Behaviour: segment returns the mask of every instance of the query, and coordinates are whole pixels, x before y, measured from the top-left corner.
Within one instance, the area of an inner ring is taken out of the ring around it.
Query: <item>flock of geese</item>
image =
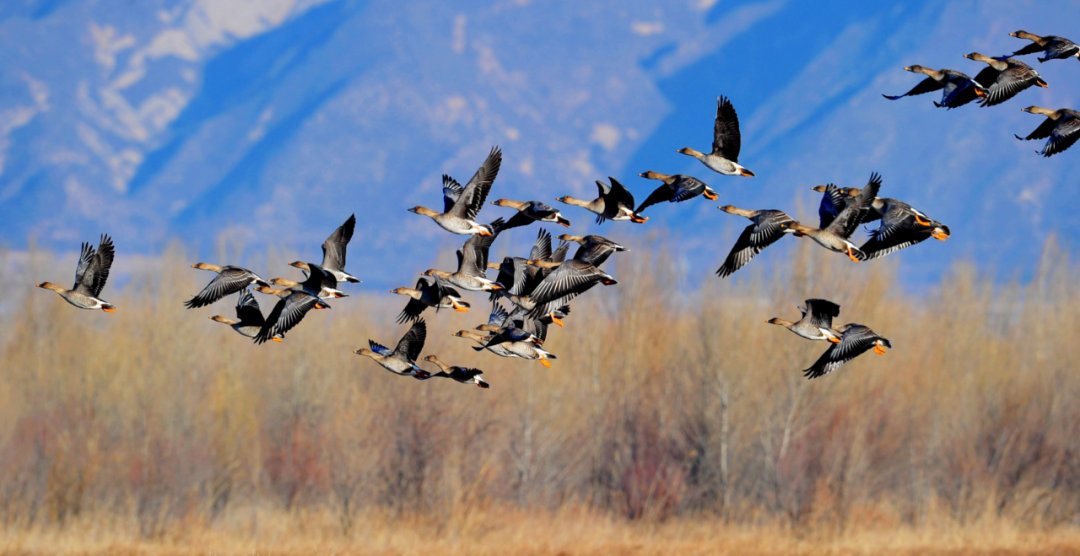
[[[449,233],[468,236],[457,254],[457,270],[427,269],[412,287],[398,287],[390,292],[409,298],[396,321],[412,324],[392,349],[374,340],[355,351],[393,373],[421,380],[444,378],[488,388],[481,369],[446,363],[433,354],[421,359],[439,370],[423,369],[419,363],[427,335],[426,310],[465,312],[472,308],[461,291],[487,293],[491,308],[487,322],[453,334],[474,343],[473,349],[505,357],[536,361],[549,368],[557,356],[543,348],[550,325],[563,326],[571,311],[570,302],[597,285],[612,286],[619,282],[600,267],[615,253],[629,249],[603,236],[562,234],[556,247],[550,232],[541,227],[527,256],[489,260],[490,246],[503,231],[536,223],[572,226],[557,209],[540,201],[495,200],[492,204],[515,212],[485,223],[477,220],[501,167],[502,151],[495,146],[465,186],[443,174],[443,212],[418,205],[408,211],[427,217]],[[948,227],[901,200],[878,196],[883,178],[874,172],[862,188],[816,185],[813,190],[822,193],[816,228],[797,221],[779,209],[749,210],[726,204],[719,209],[750,220],[716,273],[723,279],[748,264],[757,254],[786,235],[807,237],[828,250],[843,254],[856,263],[882,257],[932,238],[943,241],[951,235]],[[278,277],[267,281],[247,268],[198,262],[192,267],[217,274],[203,289],[184,304],[191,309],[208,306],[236,292],[235,319],[219,315],[209,317],[258,343],[279,342],[312,310],[331,309],[327,300],[348,297],[338,286],[361,281],[345,269],[347,249],[357,222],[353,214],[323,241],[321,263],[296,261],[289,264],[305,273],[302,281]],[[978,98],[985,107],[1003,102],[1031,85],[1047,86],[1033,69],[1012,57],[990,58],[974,52],[967,57],[990,65],[973,79],[957,71],[910,66],[906,70],[925,74],[928,78],[903,95],[885,97],[891,99],[943,89],[940,107],[955,108]],[[806,299],[797,322],[775,317],[767,322],[783,326],[802,338],[832,344],[803,374],[810,379],[829,374],[868,350],[884,356],[892,342],[860,323],[832,327],[841,307],[828,299]],[[694,176],[649,171],[639,176],[661,182],[639,205],[630,191],[614,178],[596,182],[598,196],[590,201],[563,195],[555,200],[594,213],[597,224],[610,220],[646,223],[645,209],[661,203],[680,203],[698,197],[713,201],[719,197],[709,185]],[[116,307],[100,298],[115,254],[112,238],[103,234],[96,248],[83,242],[72,290],[44,281],[39,287],[52,290],[75,307],[113,312]],[[721,175],[752,177],[754,173],[737,162],[742,142],[734,104],[721,95],[717,100],[712,149],[707,154],[689,147],[676,151],[694,158]],[[1080,135],[1080,114],[1070,109],[1052,111],[1033,106],[1024,110],[1048,117],[1027,139],[1050,138],[1041,153],[1048,156],[1067,149]],[[1080,47],[1065,38],[1017,32],[1011,34],[1034,42],[1012,55],[1045,52],[1039,61],[1080,56]],[[851,241],[853,233],[862,224],[879,223],[860,246]],[[253,291],[279,298],[265,318]],[[568,259],[570,244],[578,244],[575,253]]]
[[[1047,88],[1048,84],[1037,71],[1015,56],[1043,53],[1036,59],[1041,63],[1056,59],[1080,58],[1080,46],[1066,38],[1052,35],[1041,36],[1020,29],[1009,36],[1032,41],[1029,45],[1005,56],[992,57],[976,52],[966,53],[965,58],[987,64],[974,78],[953,69],[936,70],[919,65],[906,66],[904,70],[928,76],[906,93],[899,95],[881,95],[890,100],[942,90],[941,102],[934,101],[935,106],[953,109],[979,99],[979,104],[984,107],[1001,104],[1033,86]],[[1021,110],[1047,118],[1038,127],[1025,137],[1014,135],[1019,140],[1047,139],[1039,154],[1048,157],[1066,150],[1080,138],[1080,111],[1064,108],[1056,110],[1032,105]]]

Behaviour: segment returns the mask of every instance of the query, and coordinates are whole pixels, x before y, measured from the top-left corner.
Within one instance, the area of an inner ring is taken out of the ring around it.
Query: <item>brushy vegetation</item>
[[[894,286],[904,262],[897,257],[858,266],[801,242],[783,274],[766,264],[751,265],[734,280],[705,279],[695,291],[669,286],[689,282],[646,245],[609,263],[621,284],[592,291],[576,303],[565,329],[553,329],[546,347],[560,356],[552,369],[475,352],[453,333],[487,319],[481,295],[467,315],[444,311],[429,317],[428,353],[484,368],[492,389],[395,377],[352,353],[369,338],[394,343],[406,327],[392,323],[405,298],[362,292],[312,315],[281,344],[256,346],[207,316],[232,313],[232,298],[204,311],[186,311],[180,303],[209,277],[196,272],[153,273],[155,268],[183,269],[192,262],[176,247],[106,297],[121,308],[113,315],[76,310],[32,286],[42,278],[47,254],[33,254],[24,297],[0,317],[0,524],[0,549],[14,552],[173,551],[192,546],[239,552],[343,551],[363,545],[376,552],[507,553],[567,551],[573,553],[712,551],[923,550],[927,548],[1080,551],[1080,341],[1080,294],[1073,265],[1050,241],[1035,277],[1027,284],[995,285],[961,262],[941,284],[915,295]],[[866,354],[835,374],[810,382],[799,374],[826,348],[764,322],[772,316],[797,317],[794,306],[807,297],[829,297],[843,306],[839,322],[862,322],[891,339],[896,348],[884,357]]]

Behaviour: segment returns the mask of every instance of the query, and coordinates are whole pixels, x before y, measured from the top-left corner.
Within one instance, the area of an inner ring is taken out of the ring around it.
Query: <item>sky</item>
[[[597,232],[632,246],[655,232],[689,275],[708,281],[747,221],[715,210],[718,205],[779,209],[812,220],[818,200],[815,184],[861,185],[875,171],[885,176],[881,195],[902,199],[950,226],[953,236],[945,243],[929,241],[888,257],[900,259],[902,280],[914,285],[938,280],[958,260],[971,261],[1003,280],[1028,277],[1047,237],[1055,235],[1075,258],[1080,149],[1045,158],[1034,153],[1042,144],[1017,141],[1043,120],[1019,110],[1025,106],[1076,107],[1080,102],[1080,64],[1071,59],[1032,64],[1051,86],[1027,91],[999,106],[937,110],[935,93],[891,102],[880,95],[904,93],[920,79],[901,68],[914,63],[976,74],[984,65],[962,58],[969,51],[1002,55],[1028,44],[1008,35],[1017,29],[1069,36],[1059,22],[1080,20],[1076,2],[729,2],[718,0],[583,2],[508,0],[451,3],[312,0],[65,1],[19,0],[0,6],[0,198],[0,246],[16,256],[34,246],[74,258],[80,243],[108,231],[117,242],[117,272],[180,241],[192,259],[211,260],[225,253],[245,263],[273,249],[317,261],[322,240],[352,212],[359,218],[348,264],[372,288],[405,285],[464,241],[405,209],[415,205],[440,206],[441,173],[467,180],[494,144],[504,150],[504,164],[489,198],[554,200],[558,195],[592,196],[595,180],[615,175],[641,201],[657,184],[637,176],[644,170],[695,175],[717,189],[721,199],[652,207],[649,224],[592,223],[591,214],[565,206],[575,233]],[[675,150],[688,146],[708,151],[718,95],[732,99],[743,129],[740,162],[758,174],[753,178],[721,177]],[[523,254],[536,231],[529,229],[498,242],[495,255]],[[782,265],[789,246],[778,245],[750,264]],[[509,209],[487,206],[481,220],[510,215]]]

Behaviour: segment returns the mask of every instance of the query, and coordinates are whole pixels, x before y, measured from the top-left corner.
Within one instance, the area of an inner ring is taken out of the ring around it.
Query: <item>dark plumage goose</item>
[[[117,307],[99,298],[100,294],[106,283],[115,254],[113,240],[106,234],[102,234],[95,250],[89,242],[83,242],[81,246],[81,253],[75,276],[75,281],[72,289],[65,289],[51,282],[42,282],[37,287],[54,291],[70,304],[83,309],[95,309],[113,313]]]
[[[730,275],[747,264],[755,256],[767,247],[782,238],[784,234],[795,232],[789,225],[795,221],[784,212],[777,210],[747,210],[728,205],[719,208],[725,212],[745,217],[751,220],[752,224],[746,227],[740,235],[722,265],[716,272],[722,278]]]
[[[1030,45],[1014,52],[1012,56],[1032,54],[1041,52],[1045,55],[1036,59],[1041,63],[1054,59],[1066,59],[1074,57],[1080,60],[1080,46],[1066,38],[1058,36],[1040,36],[1020,30],[1010,33],[1010,36],[1033,41]]]
[[[733,105],[726,97],[722,96],[717,98],[717,109],[714,124],[714,139],[711,153],[705,154],[691,148],[681,148],[677,152],[691,156],[699,160],[707,167],[721,174],[727,175],[754,176],[754,173],[737,163],[738,158],[741,148],[741,138],[738,118]]]
[[[438,309],[451,308],[458,312],[467,312],[471,305],[463,300],[460,292],[437,278],[424,277],[418,279],[415,288],[400,287],[389,291],[395,294],[404,295],[410,298],[405,307],[397,317],[396,322],[400,323],[416,320],[424,310],[430,307]]]
[[[871,349],[878,354],[883,356],[886,352],[886,348],[892,348],[891,342],[864,325],[849,322],[840,329],[841,335],[839,342],[832,344],[817,361],[809,368],[803,371],[804,376],[810,379],[820,377],[835,371],[849,361]]]
[[[192,268],[219,273],[197,295],[185,302],[185,306],[190,309],[209,305],[233,293],[239,292],[247,288],[252,283],[262,286],[271,285],[253,272],[244,268],[229,265],[221,266],[208,263],[200,262],[192,265]]]
[[[504,221],[500,218],[491,223],[490,227],[497,231],[493,234],[487,235],[474,235],[467,240],[461,249],[456,252],[458,265],[456,271],[452,273],[432,268],[425,271],[424,275],[438,278],[466,290],[473,291],[491,291],[503,289],[503,285],[488,279],[485,275],[488,265],[488,255],[490,247],[502,225]]]
[[[978,73],[974,79],[979,84],[987,89],[987,95],[980,101],[980,106],[993,106],[1005,102],[1033,85],[1044,88],[1048,85],[1033,68],[1018,59],[1005,57],[994,58],[975,52],[964,55],[967,58],[985,63],[989,66]]]
[[[609,177],[610,186],[597,179],[598,197],[591,201],[587,201],[567,196],[558,197],[556,200],[563,203],[584,208],[596,214],[596,223],[600,224],[609,219],[615,221],[623,221],[627,220],[637,223],[644,223],[649,219],[636,214],[634,210],[635,203],[633,195],[620,183],[614,177]]]
[[[497,206],[513,208],[519,211],[501,226],[500,230],[506,230],[527,225],[533,222],[542,222],[555,223],[565,227],[570,227],[570,221],[561,215],[557,209],[539,201],[518,201],[507,199],[498,199],[492,203]]]
[[[678,203],[702,195],[709,200],[718,200],[718,194],[702,181],[691,176],[679,175],[667,175],[652,171],[647,171],[640,174],[641,177],[662,181],[664,184],[655,189],[635,211],[639,214],[645,209],[653,205],[663,202]]]
[[[322,249],[323,253],[322,268],[333,276],[337,282],[345,282],[358,283],[362,281],[345,270],[347,246],[353,236],[356,219],[354,213],[323,242]],[[290,265],[298,268],[307,269],[307,263],[300,261],[293,261]]]
[[[823,340],[835,343],[840,343],[841,333],[832,330],[832,320],[839,315],[840,307],[836,303],[822,299],[807,299],[804,306],[795,307],[803,314],[799,321],[793,322],[780,318],[771,318],[768,323],[783,326],[798,336],[811,340]]]
[[[1030,106],[1021,110],[1034,114],[1045,116],[1047,118],[1041,124],[1026,137],[1016,136],[1018,140],[1048,139],[1039,153],[1046,157],[1062,152],[1072,146],[1080,137],[1080,111],[1065,108],[1053,110],[1036,106]]]
[[[475,384],[481,388],[489,388],[490,386],[482,377],[483,371],[475,368],[456,366],[451,366],[443,362],[436,355],[429,355],[424,360],[432,363],[441,368],[439,372],[431,374],[430,377],[438,377],[449,378],[464,384]]]
[[[413,323],[409,330],[403,335],[393,350],[372,340],[368,340],[369,348],[359,348],[353,352],[359,355],[369,357],[385,369],[395,374],[421,379],[429,378],[431,374],[415,364],[423,348],[426,338],[427,330],[425,321],[421,319]]]
[[[490,228],[475,221],[478,214],[484,203],[501,166],[501,150],[494,146],[486,159],[463,189],[453,178],[443,175],[444,203],[444,213],[439,213],[422,206],[413,207],[408,211],[430,217],[445,230],[461,235],[476,234],[488,237],[494,233]]]
[[[209,319],[228,325],[240,335],[250,338],[255,338],[266,322],[258,303],[251,291],[245,288],[239,294],[235,309],[238,321],[219,315],[213,315]],[[282,335],[277,335],[269,338],[277,343],[282,341]]]
[[[808,236],[820,245],[830,250],[847,254],[853,262],[859,262],[859,250],[849,239],[852,234],[863,219],[864,213],[868,211],[882,183],[880,175],[873,173],[866,187],[862,188],[858,196],[852,199],[836,217],[833,221],[823,228],[815,229],[796,222],[784,224],[793,230],[797,237]]]
[[[931,237],[940,241],[944,241],[949,238],[951,233],[949,227],[931,218],[904,202],[889,198],[876,198],[872,204],[872,214],[880,215],[881,225],[875,230],[871,231],[869,239],[861,246],[856,254],[862,261],[881,257],[921,242]]]
[[[934,102],[936,107],[956,108],[986,95],[987,90],[967,75],[961,72],[949,69],[934,70],[920,65],[913,65],[904,67],[906,71],[923,74],[927,76],[910,90],[902,95],[881,95],[887,99],[894,100],[907,96],[912,96],[940,90],[942,91],[942,102]]]
[[[275,290],[261,285],[256,291],[280,297],[270,314],[266,318],[265,323],[253,339],[255,344],[261,344],[277,336],[283,336],[300,322],[311,309],[330,309],[329,305],[317,297],[303,290]]]

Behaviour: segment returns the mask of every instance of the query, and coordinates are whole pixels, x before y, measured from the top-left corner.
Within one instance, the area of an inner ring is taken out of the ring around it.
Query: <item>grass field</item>
[[[363,553],[386,554],[745,554],[1080,553],[1080,341],[1080,298],[1075,265],[1049,242],[1042,266],[1029,283],[993,284],[962,262],[940,284],[913,295],[895,286],[906,269],[898,256],[855,267],[802,241],[784,273],[769,265],[752,265],[731,280],[682,276],[645,245],[608,263],[621,284],[589,292],[544,347],[559,355],[552,369],[475,352],[453,333],[486,320],[486,304],[475,295],[473,312],[430,315],[426,353],[483,368],[492,389],[394,377],[352,352],[371,338],[392,345],[406,328],[392,323],[405,298],[363,291],[311,316],[281,344],[256,346],[206,317],[232,314],[232,298],[204,311],[186,311],[180,303],[208,280],[177,247],[144,266],[127,285],[106,288],[119,311],[111,315],[76,310],[32,284],[69,273],[71,262],[37,252],[18,276],[0,259],[4,283],[26,283],[27,293],[0,317],[0,552],[16,554],[256,554]],[[807,297],[829,297],[843,306],[839,322],[863,322],[892,340],[895,348],[883,357],[866,354],[833,375],[807,382],[800,374],[825,348],[764,322],[773,316],[798,317],[793,307]],[[252,266],[281,269],[284,258],[270,258]]]

